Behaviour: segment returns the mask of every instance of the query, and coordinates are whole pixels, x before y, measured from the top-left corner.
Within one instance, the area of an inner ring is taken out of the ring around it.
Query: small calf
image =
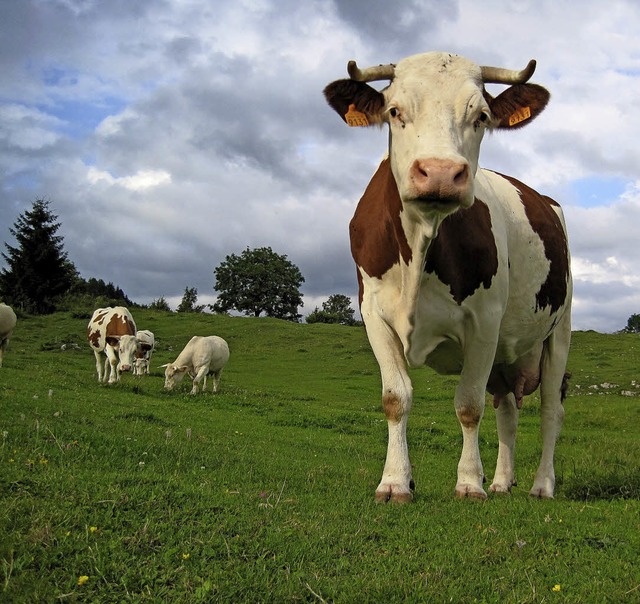
[[[135,359],[134,364],[134,375],[140,376],[144,374],[149,374],[150,359],[154,350],[155,342],[155,338],[153,332],[146,330],[139,330],[136,334],[136,338],[138,345],[135,353],[134,354]]]
[[[2,366],[3,358],[12,332],[15,327],[17,320],[16,316],[12,308],[4,303],[0,303],[0,367]]]
[[[193,336],[174,362],[162,365],[165,369],[165,389],[172,390],[182,379],[187,372],[193,379],[192,395],[197,394],[199,382],[204,378],[202,393],[206,390],[207,375],[213,375],[213,392],[217,392],[222,371],[229,358],[229,349],[225,340],[217,336]]]

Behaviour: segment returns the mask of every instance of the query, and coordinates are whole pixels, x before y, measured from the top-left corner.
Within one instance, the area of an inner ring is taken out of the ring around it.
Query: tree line
[[[39,315],[82,307],[125,305],[129,307],[143,307],[130,300],[119,286],[95,278],[83,279],[65,251],[63,237],[57,234],[61,225],[47,200],[37,199],[30,209],[21,214],[9,230],[16,242],[15,246],[5,243],[6,252],[1,253],[7,267],[0,269],[0,299],[23,313]],[[298,267],[287,259],[287,255],[279,255],[269,247],[244,250],[241,254],[230,254],[214,270],[215,281],[214,288],[218,295],[214,305],[198,305],[198,289],[188,286],[175,312],[203,312],[228,313],[232,311],[255,317],[263,315],[297,322],[302,318],[297,309],[303,305],[300,289],[305,280]],[[334,294],[318,308],[308,315],[306,321],[350,325],[360,324],[354,317],[350,298],[341,294]],[[147,306],[152,309],[170,311],[170,306],[162,295]]]

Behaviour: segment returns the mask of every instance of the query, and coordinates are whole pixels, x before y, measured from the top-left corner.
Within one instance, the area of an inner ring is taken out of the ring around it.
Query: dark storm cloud
[[[363,0],[359,1],[341,0],[334,0],[339,17],[362,36],[367,44],[372,46],[381,62],[393,62],[409,54],[413,54],[420,51],[420,43],[424,45],[424,50],[433,47],[428,44],[430,32],[435,32],[448,22],[454,21],[459,14],[458,0],[411,0],[407,2],[389,2],[385,0]]]

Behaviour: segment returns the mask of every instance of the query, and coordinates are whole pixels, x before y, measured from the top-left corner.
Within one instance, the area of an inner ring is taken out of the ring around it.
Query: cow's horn
[[[395,65],[391,64],[375,66],[363,69],[358,68],[356,61],[348,61],[347,70],[351,79],[360,82],[366,82],[384,80],[390,80],[394,78]]]
[[[494,67],[484,66],[481,67],[482,78],[483,82],[488,83],[519,84],[522,84],[528,81],[534,73],[536,66],[536,62],[533,58],[524,69],[520,71]]]

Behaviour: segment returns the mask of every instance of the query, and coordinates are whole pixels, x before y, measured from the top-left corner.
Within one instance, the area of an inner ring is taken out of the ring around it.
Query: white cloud
[[[612,331],[624,325],[629,315],[640,310],[637,233],[640,210],[638,178],[640,126],[636,108],[640,71],[640,5],[634,0],[612,0],[603,11],[601,2],[586,0],[577,12],[573,3],[546,1],[403,0],[391,24],[384,0],[298,2],[289,0],[127,2],[24,2],[0,3],[0,22],[9,24],[0,41],[0,195],[4,220],[0,240],[9,241],[8,226],[38,197],[48,197],[60,219],[67,252],[82,273],[117,283],[133,300],[180,299],[186,286],[197,287],[201,296],[213,296],[213,269],[227,254],[266,244],[289,257],[304,273],[308,312],[334,292],[356,296],[355,270],[349,254],[348,221],[387,144],[384,130],[349,130],[325,104],[321,92],[329,81],[346,76],[346,62],[353,57],[361,64],[396,61],[409,54],[433,49],[460,52],[481,63],[518,68],[535,56],[539,64],[533,80],[551,89],[551,104],[532,125],[517,132],[491,135],[483,143],[481,165],[515,176],[564,203],[570,233],[576,284],[575,327]],[[589,198],[588,206],[574,196],[576,182],[629,182],[627,192]],[[130,219],[115,225],[103,208]]]
[[[171,176],[168,172],[161,170],[140,170],[136,174],[122,177],[115,177],[106,171],[101,171],[92,166],[88,169],[87,176],[87,180],[92,184],[105,183],[109,185],[117,185],[132,191],[141,191],[162,185],[171,183]]]

